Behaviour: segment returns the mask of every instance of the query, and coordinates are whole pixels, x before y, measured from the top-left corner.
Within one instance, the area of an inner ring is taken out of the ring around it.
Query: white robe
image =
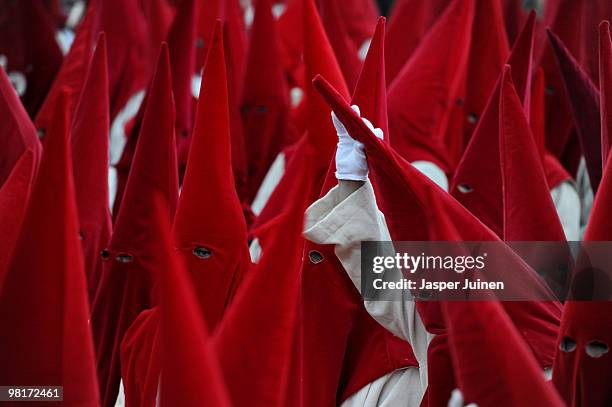
[[[305,238],[320,244],[334,244],[336,255],[358,290],[360,289],[360,247],[361,241],[386,241],[391,240],[383,214],[377,208],[372,186],[369,181],[344,200],[340,201],[338,187],[333,188],[328,194],[313,204],[306,212]],[[415,308],[415,302],[408,298],[398,298],[391,301],[364,301],[365,306],[369,314],[386,329],[411,344],[420,368],[412,367],[398,370],[381,377],[355,393],[342,404],[343,407],[406,406],[419,406],[427,385],[427,347],[433,336],[427,332]],[[408,291],[398,291],[397,296],[409,295]]]

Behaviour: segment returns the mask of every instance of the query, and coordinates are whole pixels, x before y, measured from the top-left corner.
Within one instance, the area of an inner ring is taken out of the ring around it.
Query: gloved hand
[[[336,178],[340,180],[367,181],[368,167],[363,144],[353,139],[348,133],[345,127],[332,111],[332,120],[337,132],[339,139],[336,154]],[[375,128],[369,120],[361,118],[368,127],[378,138],[383,139],[384,135],[381,129]],[[361,114],[358,106],[354,105],[351,108],[360,116]]]

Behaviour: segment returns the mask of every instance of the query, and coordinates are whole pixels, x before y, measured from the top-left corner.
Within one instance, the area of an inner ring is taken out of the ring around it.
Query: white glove
[[[332,121],[336,129],[339,140],[336,153],[336,179],[341,180],[366,181],[368,174],[368,167],[363,144],[353,139],[348,133],[345,127],[332,110]],[[378,138],[383,139],[384,135],[381,129],[375,128],[369,120],[362,118],[363,121],[368,127]],[[353,104],[352,108],[360,117],[360,108]]]

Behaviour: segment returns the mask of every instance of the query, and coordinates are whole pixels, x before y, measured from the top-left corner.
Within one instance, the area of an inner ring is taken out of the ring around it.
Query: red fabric
[[[196,0],[183,0],[178,5],[178,11],[167,36],[172,72],[173,93],[176,106],[176,118],[175,129],[177,140],[179,170],[182,175],[186,165],[193,127],[195,102],[192,90],[192,80],[195,72],[196,60]]]
[[[601,150],[601,138],[599,104],[599,92],[588,76],[571,54],[569,50],[552,31],[548,31],[549,39],[557,60],[559,70],[562,76],[573,116],[582,151],[584,155],[591,185],[593,192],[597,190],[602,175]]]
[[[91,330],[88,323],[89,311],[86,280],[78,232],[77,212],[74,193],[69,142],[68,94],[63,94],[48,134],[49,139],[41,162],[39,175],[34,184],[22,227],[8,270],[0,282],[0,318],[12,327],[0,336],[0,382],[26,386],[64,386],[63,402],[49,403],[55,405],[99,406]],[[20,405],[20,402],[10,402],[5,405]]]
[[[399,368],[418,365],[410,345],[396,337],[377,323],[366,311],[362,298],[334,253],[334,245],[321,245],[307,241],[305,249],[306,255],[302,264],[302,283],[300,312],[302,323],[298,339],[298,363],[301,381],[301,405],[333,406],[341,403],[369,383]],[[384,19],[380,19],[351,102],[363,107],[361,112],[377,126],[386,128],[384,64]],[[334,175],[335,164],[332,160],[321,195],[326,194],[336,182]],[[324,261],[316,263],[309,258],[314,251],[322,255]]]
[[[60,7],[59,0],[43,0],[43,2],[47,11],[53,19],[57,27],[63,27],[66,21],[66,17]]]
[[[161,369],[159,323],[160,314],[158,306],[153,308],[142,311],[126,331],[120,346],[121,376],[123,383],[125,406],[136,406],[151,407],[156,405]]]
[[[4,70],[0,70],[0,118],[1,128],[0,134],[2,138],[2,148],[0,156],[0,185],[4,185],[12,170],[21,156],[26,151],[34,151],[39,155],[41,151],[41,147],[36,132],[7,75]]]
[[[226,58],[231,126],[232,162],[237,191],[241,201],[245,202],[248,195],[248,174],[246,149],[240,113],[240,107],[246,59],[246,36],[242,14],[242,10],[237,0],[216,0],[212,2],[200,0],[199,5],[198,41],[201,41],[203,45],[198,56],[197,65],[202,66],[209,46],[213,28],[217,17],[224,22],[224,42]]]
[[[533,81],[530,112],[530,126],[541,158],[549,188],[551,190],[564,181],[571,180],[571,176],[567,172],[557,158],[549,152],[546,146],[546,135],[545,124],[546,120],[545,111],[545,84],[544,71],[540,68],[536,73]]]
[[[312,158],[316,161],[310,168],[311,172],[309,176],[313,178],[313,186],[310,204],[317,198],[336,148],[337,138],[336,132],[331,121],[331,111],[325,102],[313,87],[311,81],[314,76],[323,72],[347,99],[349,94],[345,81],[319,17],[313,0],[301,0],[303,8],[304,47],[305,81],[307,85],[305,95],[306,137],[297,142],[295,154],[300,156],[306,148],[314,147],[318,153]],[[278,215],[280,210],[287,205],[285,193],[291,189],[291,185],[295,182],[295,172],[300,166],[291,167],[287,161],[285,173],[260,214],[253,224],[251,229],[256,230]]]
[[[325,80],[317,79],[316,86],[325,96],[352,136],[365,144],[372,179],[378,202],[387,222],[391,236],[394,240],[423,241],[432,239],[447,240],[484,241],[497,241],[495,234],[485,226],[454,199],[406,162],[391,148],[374,136],[337,92]],[[542,367],[551,366],[561,307],[559,302],[505,302],[504,307],[528,343]],[[543,298],[555,298],[543,281],[523,262],[512,263],[516,268],[516,279],[512,283],[518,283],[520,287],[528,287]],[[437,303],[418,302],[419,312],[427,329],[431,332],[438,333],[443,327]],[[452,219],[454,226],[451,231],[448,225],[437,224],[440,210],[448,214],[448,219]],[[432,211],[429,194],[435,194],[440,203],[440,209]],[[456,233],[451,234],[452,230],[461,231],[460,235]]]
[[[159,405],[163,407],[204,405],[224,407],[231,405],[230,399],[212,343],[208,337],[205,321],[198,303],[198,300],[185,267],[180,258],[173,249],[170,227],[169,207],[163,199],[156,199],[157,213],[156,223],[161,226],[161,233],[158,237],[161,242],[158,267],[160,278],[160,332],[161,350],[160,354],[162,371],[159,395]]]
[[[352,100],[352,104],[359,106],[361,115],[371,121],[374,126],[380,128],[383,132],[385,136],[385,141],[389,140],[387,109],[387,97],[385,73],[385,24],[386,20],[384,17],[380,17],[370,44]]]
[[[442,13],[450,0],[397,0],[391,11],[390,19],[386,35],[386,79],[388,85],[392,82],[416,49],[430,28]]]
[[[249,193],[246,201],[252,202],[268,170],[276,157],[287,144],[289,137],[287,133],[291,132],[289,91],[282,65],[279,34],[276,23],[272,14],[270,0],[259,0],[256,5],[254,20],[251,30],[251,35],[241,105],[242,118],[244,126],[244,133],[247,150],[249,183]]]
[[[338,87],[343,94],[348,96],[349,92],[342,73],[320,19],[313,0],[304,0],[303,8],[304,26],[304,49],[305,79],[306,87],[305,94],[307,110],[307,130],[310,143],[319,151],[317,161],[319,168],[326,170],[335,151],[337,136],[330,119],[330,109],[313,87],[311,81],[318,74],[325,74],[334,85]],[[319,181],[314,181],[314,190],[319,191],[323,179],[319,177]]]
[[[117,185],[112,213],[116,218],[122,200],[134,151],[136,147],[138,134],[144,112],[145,101],[135,108],[139,110],[134,118],[124,117],[127,107],[134,103],[135,97],[146,90],[151,81],[155,55],[160,45],[153,46],[149,36],[149,29],[144,12],[140,4],[140,0],[92,0],[89,7],[94,8],[99,24],[95,32],[104,31],[107,39],[111,128],[111,163],[117,171]],[[126,143],[121,151],[116,145],[120,145]]]
[[[466,87],[466,92],[464,108],[464,138],[467,145],[482,116],[490,95],[509,55],[509,47],[504,25],[504,21],[502,11],[501,0],[477,0],[472,32]]]
[[[544,70],[547,83],[546,104],[546,143],[551,153],[561,160],[567,148],[571,148],[570,142],[574,125],[570,100],[565,87],[562,75],[559,71],[555,59],[554,51],[546,39],[546,35],[543,26],[540,31],[537,56],[540,65]],[[552,0],[546,2],[543,19],[543,25],[552,29],[569,48],[570,52],[574,55],[581,55],[582,49],[582,11],[584,2],[580,0]],[[569,170],[568,162],[562,161],[565,167]]]
[[[500,237],[505,240],[565,240],[563,232],[552,201],[537,148],[527,122],[519,99],[514,88],[508,67],[504,72],[494,91],[489,103],[458,167],[450,189],[452,195]],[[515,165],[518,161],[522,165]]]
[[[19,87],[21,99],[30,117],[34,117],[42,104],[62,63],[63,55],[55,39],[56,29],[55,23],[42,2],[33,0],[24,0],[22,1],[4,1],[0,13],[0,53],[5,59],[5,70],[12,76],[21,78],[17,82],[24,84],[23,88]]]
[[[416,49],[424,36],[428,28],[426,14],[428,1],[420,0],[398,0],[393,7],[388,26],[386,38],[386,78],[388,85],[395,78],[405,63]]]
[[[466,301],[452,303],[446,302],[442,303],[445,321],[449,331],[448,336],[456,378],[466,403],[475,403],[479,406],[564,406],[563,402],[553,387],[546,383],[541,370],[523,339],[502,307],[498,302],[491,301],[481,302]]]
[[[523,0],[502,0],[502,4],[506,30],[509,44],[514,44],[528,18],[527,10],[523,9]]]
[[[349,90],[353,90],[358,79],[361,65],[362,64],[358,54],[358,48],[350,37],[347,31],[346,25],[342,18],[343,13],[346,11],[347,7],[340,8],[340,2],[337,0],[326,0],[319,3],[319,9],[322,22],[343,74]]]
[[[532,83],[533,61],[535,25],[536,13],[532,11],[525,23],[509,55],[507,64],[512,67],[513,77],[516,91],[524,108],[525,114],[529,116],[531,109],[531,95]]]
[[[247,242],[246,226],[240,202],[236,193],[231,167],[230,121],[229,117],[227,84],[223,44],[222,23],[218,20],[209,48],[209,53],[204,70],[195,128],[182,190],[174,223],[174,233],[177,246],[187,267],[202,312],[211,330],[217,326],[237,286],[250,263]],[[209,258],[197,257],[198,247],[211,251]]]
[[[99,253],[107,246],[110,239],[112,228],[109,206],[108,178],[109,156],[109,115],[108,92],[107,59],[105,35],[101,34],[83,86],[83,90],[78,101],[71,128],[75,189],[86,274],[88,278],[89,298],[93,300],[101,277],[103,264]]]
[[[148,33],[147,37],[150,43],[150,63],[154,65],[156,56],[154,51],[158,49],[162,42],[167,41],[168,34],[176,18],[175,19],[176,10],[168,0],[139,0],[139,8],[141,9],[147,23],[147,27]]]
[[[582,62],[588,72],[595,83],[599,83],[599,54],[598,50],[599,36],[599,31],[596,27],[603,21],[610,21],[612,18],[612,3],[608,0],[597,0],[593,2],[588,2],[588,6],[584,7],[584,52]]]
[[[610,23],[604,20],[599,27],[599,51],[600,105],[601,127],[601,142],[602,164],[606,162],[612,140],[612,42],[610,36]]]
[[[40,158],[40,152],[29,151],[25,151],[15,165],[7,180],[0,188],[0,222],[3,226],[0,235],[0,281],[5,272],[20,230],[21,223],[25,214],[26,205],[29,199],[33,182],[35,178]]]
[[[158,48],[159,44],[153,48],[148,36],[148,29],[144,13],[138,4],[139,0],[92,0],[90,7],[95,8],[99,24],[93,35],[100,31],[104,31],[107,38],[107,43],[109,70],[109,87],[110,113],[111,121],[123,109],[128,101],[135,93],[144,89],[149,82],[152,74],[153,63],[143,63],[147,61],[152,61],[152,57]]]
[[[609,404],[612,399],[612,390],[609,385],[612,378],[612,355],[609,350],[612,343],[612,303],[608,301],[567,301],[564,308],[559,337],[559,346],[553,368],[553,383],[566,402],[568,406],[601,406]],[[599,190],[596,195],[584,237],[584,242],[612,241],[610,213],[609,209],[612,198],[612,160],[607,160],[606,166]],[[593,340],[608,346],[608,352],[599,358],[592,357],[585,350]],[[574,347],[562,346],[562,341],[573,343]]]
[[[360,48],[366,40],[368,40],[373,34],[376,23],[379,13],[377,6],[374,0],[354,0],[350,7],[343,8],[341,16],[343,17],[345,26],[356,47]],[[322,1],[330,1],[328,0],[319,0]]]
[[[303,0],[287,0],[285,11],[277,20],[279,36],[281,47],[280,47],[282,63],[288,79],[290,86],[295,86],[304,87],[303,68],[302,52],[303,48]]]
[[[510,68],[507,64],[504,70],[499,100],[499,145],[503,203],[503,241],[565,241],[565,235],[550,194],[549,189],[537,147],[528,124],[519,98],[514,87],[510,73]]]
[[[98,21],[94,6],[88,7],[85,15],[76,32],[75,38],[68,53],[65,57],[51,87],[48,92],[42,105],[36,115],[35,124],[38,129],[47,129],[53,119],[53,115],[62,90],[70,89],[71,97],[70,111],[73,113],[78,101],[89,66],[93,50],[93,46],[96,40]]]
[[[446,147],[446,136],[453,107],[459,98],[463,97],[462,91],[466,72],[474,11],[474,1],[455,0],[446,8],[444,13],[430,30],[390,86],[388,94],[388,109],[391,145],[399,152],[402,157],[410,162],[420,160],[432,161],[446,172],[450,172],[453,166],[452,154]],[[453,41],[453,47],[448,46],[448,41]]]
[[[171,91],[171,76],[168,49],[165,43],[161,49],[155,76],[152,83],[139,138],[123,201],[116,219],[113,235],[106,252],[103,273],[92,311],[92,326],[94,333],[98,358],[98,373],[104,406],[114,405],[120,378],[119,346],[126,330],[141,311],[154,305],[156,301],[153,288],[162,250],[159,246],[158,228],[155,222],[156,216],[151,204],[154,195],[160,193],[169,203],[169,212],[173,215],[178,194],[178,179],[174,133],[174,108]]]
[[[0,139],[3,147],[0,151],[0,222],[3,226],[0,230],[0,277],[4,273],[19,231],[30,192],[39,164],[42,149],[34,128],[26,112],[3,69],[0,69]]]
[[[274,406],[298,403],[295,399],[286,397],[297,316],[300,282],[300,267],[304,242],[302,237],[303,215],[311,195],[312,179],[309,175],[315,151],[309,147],[296,157],[294,162],[299,162],[296,177],[286,198],[292,205],[285,207],[268,233],[267,243],[260,261],[246,277],[241,288],[214,336],[213,345],[220,362],[234,406]]]

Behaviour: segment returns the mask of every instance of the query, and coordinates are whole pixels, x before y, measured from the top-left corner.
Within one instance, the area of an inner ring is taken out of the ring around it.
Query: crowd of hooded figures
[[[608,159],[612,133],[612,46],[609,21],[612,5],[608,0],[397,0],[385,20],[373,0],[80,0],[63,9],[57,0],[0,0],[0,386],[23,388],[63,386],[61,393],[43,391],[60,406],[303,406],[384,407],[407,406],[612,406],[612,281],[600,253],[570,251],[570,241],[602,248],[612,239],[612,163]],[[484,242],[502,247],[503,262],[488,260],[484,271],[511,278],[496,286],[493,279],[460,277],[456,287],[484,293],[444,300],[426,296],[427,291],[446,291],[423,279],[417,287],[403,284],[408,273],[392,266],[377,273],[388,289],[383,299],[364,292],[361,242],[383,242]],[[591,261],[584,272],[558,266],[554,275],[539,274],[539,260]],[[529,260],[517,255],[509,242],[554,242],[554,250],[540,251]],[[24,405],[36,401],[14,390],[5,405]],[[520,297],[501,301],[496,293],[509,288]]]

